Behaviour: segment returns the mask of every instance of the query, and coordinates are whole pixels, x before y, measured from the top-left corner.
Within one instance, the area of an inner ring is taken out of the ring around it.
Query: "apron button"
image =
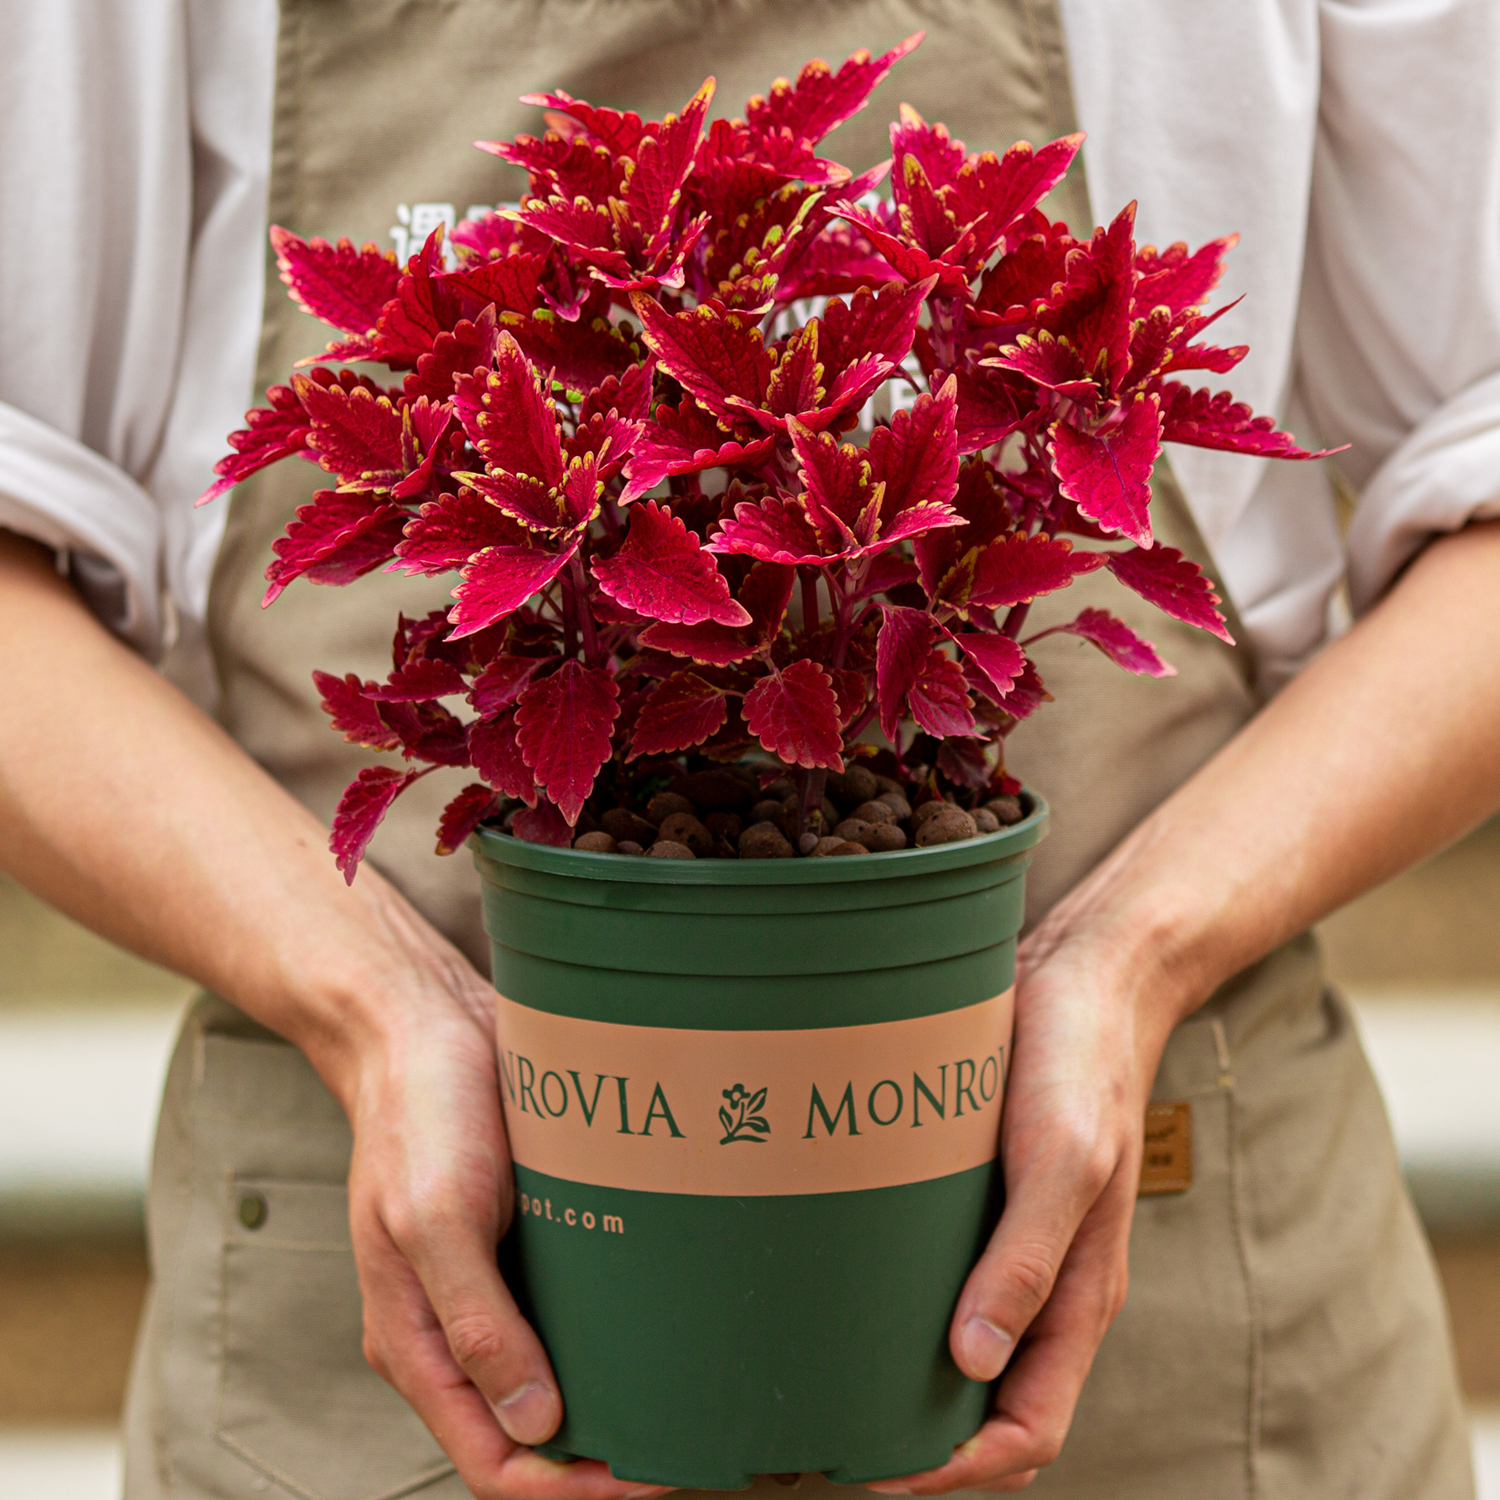
[[[268,1212],[266,1200],[260,1193],[246,1193],[240,1199],[238,1205],[238,1218],[245,1228],[253,1230],[257,1229],[264,1223]]]

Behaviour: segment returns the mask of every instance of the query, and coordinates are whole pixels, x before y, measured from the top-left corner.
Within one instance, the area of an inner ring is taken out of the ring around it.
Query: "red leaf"
[[[1174,618],[1209,631],[1231,645],[1233,640],[1218,609],[1219,598],[1199,566],[1173,547],[1155,546],[1105,554],[1110,571],[1127,586]]]
[[[923,729],[937,737],[972,735],[975,731],[975,722],[962,668],[935,645],[928,653],[907,693],[907,700],[913,717]]]
[[[883,620],[877,641],[876,662],[876,681],[881,727],[888,740],[896,744],[897,727],[906,695],[921,673],[930,650],[934,623],[931,615],[925,611],[903,607],[882,606]]]
[[[460,319],[451,331],[443,330],[434,335],[431,349],[417,356],[415,370],[403,381],[403,392],[410,401],[424,395],[445,403],[453,398],[456,380],[491,364],[497,343],[498,335],[495,310],[487,306],[475,320]]]
[[[867,698],[866,678],[864,673],[846,668],[827,668],[831,675],[837,701],[841,729],[845,729],[864,708]]]
[[[518,700],[516,711],[517,736],[524,758],[570,825],[575,824],[598,771],[611,754],[611,730],[619,711],[618,688],[608,673],[570,659],[555,673],[529,685]]]
[[[1033,664],[1028,657],[1022,673],[1010,690],[999,702],[999,708],[1017,720],[1026,719],[1043,702],[1051,698]]]
[[[953,600],[956,604],[1000,609],[1025,602],[1069,585],[1075,577],[1104,565],[1105,553],[1075,550],[1067,540],[1013,533],[999,538],[978,551],[974,561],[972,582],[966,594]]]
[[[808,62],[802,69],[794,86],[784,78],[773,82],[769,98],[753,96],[746,105],[745,122],[760,136],[786,131],[790,138],[812,146],[865,106],[871,93],[888,75],[893,65],[919,45],[924,33],[918,32],[874,60],[866,48],[853,53],[835,75],[821,59]]]
[[[645,617],[670,623],[693,625],[710,620],[731,627],[748,625],[751,617],[730,595],[728,584],[683,521],[651,501],[632,507],[629,530],[622,546],[612,557],[592,562],[591,569],[603,592],[619,603]]]
[[[511,655],[499,655],[492,659],[475,681],[469,694],[469,701],[478,713],[487,717],[511,705],[528,683],[538,668],[544,664],[546,658]]]
[[[447,617],[454,628],[449,639],[466,637],[510,614],[552,581],[576,551],[576,543],[560,553],[517,546],[494,546],[477,553],[462,571],[463,582],[451,592],[457,602]]]
[[[744,715],[750,731],[767,751],[789,764],[842,771],[839,707],[830,676],[811,660],[797,659],[779,672],[773,666],[771,674],[759,680],[744,698]]]
[[[563,387],[569,401],[578,401],[612,375],[620,375],[642,359],[642,351],[622,329],[609,322],[600,309],[591,316],[586,312],[572,322],[543,307],[528,315],[505,313],[500,316],[501,327],[512,335],[538,370],[551,370],[553,381]]]
[[[870,439],[869,456],[875,479],[884,481],[886,488],[881,507],[882,535],[898,514],[913,506],[948,505],[957,490],[958,458],[956,430],[957,381],[949,376],[935,395],[922,393],[909,411],[897,411],[889,426],[876,428]]]
[[[380,750],[396,750],[400,744],[399,737],[381,718],[369,691],[357,675],[352,673],[341,679],[327,673],[314,670],[313,679],[320,694],[320,706],[330,717],[332,726],[343,734],[346,741]]]
[[[931,282],[919,280],[913,285],[889,284],[877,290],[859,289],[848,299],[835,299],[829,302],[821,322],[818,343],[821,358],[830,374],[855,364],[864,357],[875,356],[890,367],[898,366],[910,351],[924,299],[933,288]]]
[[[269,586],[261,604],[270,605],[294,579],[304,575],[319,583],[347,583],[390,560],[400,540],[407,513],[384,496],[366,492],[329,490],[316,493],[313,503],[298,507],[295,519],[272,545],[274,558],[265,571]]]
[[[723,692],[693,672],[679,672],[665,679],[652,690],[641,707],[634,726],[627,762],[643,755],[674,754],[700,744],[719,730],[727,719],[727,704]]]
[[[1158,253],[1152,246],[1141,247],[1136,254],[1135,265],[1140,278],[1135,288],[1134,305],[1137,317],[1158,306],[1165,306],[1174,314],[1202,304],[1222,276],[1224,256],[1237,244],[1239,235],[1233,234],[1210,242],[1190,254],[1185,243],[1177,242]]]
[[[446,806],[440,820],[435,852],[439,855],[451,854],[458,849],[481,822],[498,810],[498,800],[491,788],[474,782],[461,790]]]
[[[517,740],[514,709],[506,709],[494,718],[473,725],[469,732],[469,750],[473,765],[494,789],[508,796],[518,798],[534,807],[537,803],[536,778],[524,758]]]
[[[341,238],[335,246],[320,238],[304,240],[277,225],[269,231],[282,281],[289,287],[291,296],[306,312],[338,329],[359,335],[373,331],[384,305],[395,295],[399,272],[394,256],[369,243],[356,250],[350,240]]]
[[[503,544],[525,546],[528,534],[497,507],[467,487],[458,492],[424,504],[417,515],[404,520],[403,537],[396,546],[393,571],[430,576],[458,569],[485,548]]]
[[[640,636],[640,645],[711,665],[729,665],[752,657],[779,634],[796,578],[794,568],[766,562],[756,562],[740,586],[737,598],[752,616],[751,626],[734,629],[710,622],[694,626],[651,624]]]
[[[470,764],[466,725],[436,701],[382,701],[379,705],[380,717],[400,736],[402,752],[409,759],[420,759],[447,766],[466,766]]]
[[[620,500],[627,504],[650,491],[665,478],[718,467],[735,468],[755,466],[776,447],[776,434],[741,442],[731,434],[686,396],[678,408],[659,406],[655,421],[646,424],[626,465],[627,483]]]
[[[533,476],[550,489],[561,483],[564,467],[558,414],[550,395],[550,387],[509,332],[499,334],[493,370],[475,370],[457,380],[454,398],[455,411],[466,433],[491,470]]]
[[[337,867],[343,872],[347,883],[351,884],[368,845],[388,809],[399,794],[426,772],[403,771],[385,766],[363,767],[354,781],[347,786],[340,800],[331,826],[330,849],[335,854]]]
[[[1146,547],[1152,542],[1149,515],[1151,472],[1161,452],[1162,423],[1156,396],[1147,394],[1133,401],[1121,425],[1100,436],[1090,436],[1061,421],[1053,429],[1049,449],[1063,495],[1074,502],[1085,517]]]
[[[878,527],[883,492],[872,473],[869,452],[837,441],[830,433],[814,433],[792,418],[789,427],[804,489],[799,501],[817,534],[823,556],[841,556],[874,543]]]
[[[292,454],[305,451],[310,422],[295,394],[288,387],[272,386],[267,393],[270,407],[253,409],[246,413],[247,427],[231,434],[228,440],[233,451],[215,464],[214,473],[219,476],[197,500],[196,505],[207,504],[263,468]]]
[[[669,232],[680,200],[682,185],[690,170],[702,130],[702,125],[714,93],[714,79],[708,79],[685,106],[680,116],[670,114],[643,138],[632,154],[634,165],[625,195],[625,205],[649,241]]]
[[[515,837],[524,841],[564,848],[571,846],[574,830],[564,819],[558,808],[550,802],[544,800],[534,807],[520,809],[512,823],[512,831]]]
[[[1162,659],[1152,644],[1141,637],[1122,621],[1103,610],[1088,607],[1073,621],[1040,633],[1033,640],[1059,633],[1072,634],[1090,642],[1118,665],[1135,674],[1162,677],[1176,676],[1176,669]]]
[[[1213,393],[1206,389],[1192,390],[1179,382],[1168,382],[1161,387],[1163,405],[1162,440],[1207,448],[1282,459],[1304,460],[1321,458],[1344,450],[1340,448],[1312,451],[1302,449],[1291,435],[1276,430],[1272,418],[1255,416],[1248,405],[1237,403],[1229,392]]]
[[[642,338],[657,357],[659,366],[714,415],[732,423],[763,404],[770,377],[771,362],[755,319],[731,312],[712,302],[672,315],[643,291],[633,294],[631,303],[642,323]]]
[[[953,637],[969,662],[973,664],[998,700],[1007,694],[1024,670],[1026,659],[1022,648],[1010,637],[998,634],[964,633]]]
[[[386,683],[372,686],[368,695],[377,702],[419,702],[465,692],[468,684],[455,666],[439,659],[417,658],[391,674]]]
[[[344,484],[365,482],[370,487],[388,486],[404,475],[401,414],[387,396],[375,394],[361,384],[347,390],[341,385],[327,386],[302,375],[293,375],[291,384],[312,422],[307,444],[325,469],[338,475]]]
[[[739,502],[732,518],[723,521],[709,544],[709,551],[751,556],[765,561],[789,565],[826,562],[831,558],[798,502],[770,497],[758,503],[749,501]]]

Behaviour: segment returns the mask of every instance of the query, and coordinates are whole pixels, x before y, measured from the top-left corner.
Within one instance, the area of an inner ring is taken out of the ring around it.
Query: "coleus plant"
[[[375,569],[457,577],[451,609],[398,622],[387,680],[316,674],[325,709],[348,740],[406,761],[363,768],[338,806],[331,846],[350,880],[381,817],[407,786],[441,766],[477,772],[442,814],[438,852],[449,852],[509,799],[525,804],[511,825],[519,838],[566,845],[589,799],[598,810],[687,765],[756,758],[767,781],[790,772],[815,828],[826,774],[876,750],[924,794],[973,799],[1018,788],[1004,770],[1005,735],[1049,697],[1027,649],[1043,634],[1072,633],[1129,671],[1163,677],[1174,670],[1123,621],[1098,608],[1028,636],[1031,601],[1101,568],[1173,617],[1230,639],[1208,580],[1180,551],[1152,543],[1150,475],[1166,441],[1279,458],[1314,458],[1248,408],[1178,377],[1229,371],[1247,351],[1201,342],[1229,239],[1159,251],[1133,241],[1133,206],[1082,241],[1038,206],[1068,170],[1082,137],[975,154],[905,106],[890,130],[892,160],[860,176],[816,153],[823,138],[857,111],[919,36],[877,58],[858,51],[836,72],[816,60],[733,119],[708,120],[711,80],[676,114],[654,122],[554,93],[526,97],[545,111],[546,133],[480,145],[530,175],[521,204],[457,226],[447,258],[440,229],[403,268],[377,248],[271,232],[282,276],[296,302],[342,335],[249,416],[205,501],[288,455],[314,462],[338,481],[301,508],[273,550],[267,604],[296,579],[344,585]],[[339,366],[354,362],[405,373],[394,386]]]

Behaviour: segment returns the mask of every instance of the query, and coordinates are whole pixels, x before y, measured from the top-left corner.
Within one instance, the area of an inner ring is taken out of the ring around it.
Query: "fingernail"
[[[549,1437],[556,1426],[556,1395],[550,1387],[537,1379],[524,1384],[496,1405],[496,1415],[507,1434],[518,1443],[532,1445]]]
[[[643,1500],[647,1497],[661,1495],[667,1492],[662,1486],[645,1485],[627,1491],[623,1500]]]
[[[1010,1356],[1014,1341],[1006,1334],[985,1318],[977,1315],[970,1318],[963,1327],[960,1338],[965,1368],[975,1378],[989,1380],[997,1377]]]
[[[902,1485],[887,1481],[866,1484],[865,1488],[876,1493],[887,1495],[909,1495],[913,1493],[911,1489]]]

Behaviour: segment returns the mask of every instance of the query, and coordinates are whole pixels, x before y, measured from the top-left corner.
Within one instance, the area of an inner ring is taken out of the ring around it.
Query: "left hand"
[[[868,1486],[882,1494],[939,1494],[958,1489],[1020,1490],[1058,1456],[1097,1347],[1125,1300],[1129,1235],[1141,1164],[1145,1111],[1154,1075],[1177,1011],[1161,1003],[1162,986],[1143,981],[1139,958],[1104,940],[1086,911],[1070,918],[1080,903],[1069,900],[1022,945],[1019,957],[1015,1042],[1000,1141],[1007,1200],[1000,1223],[959,1298],[950,1331],[952,1356],[968,1377],[989,1382],[1005,1371],[987,1423],[939,1469]]]

